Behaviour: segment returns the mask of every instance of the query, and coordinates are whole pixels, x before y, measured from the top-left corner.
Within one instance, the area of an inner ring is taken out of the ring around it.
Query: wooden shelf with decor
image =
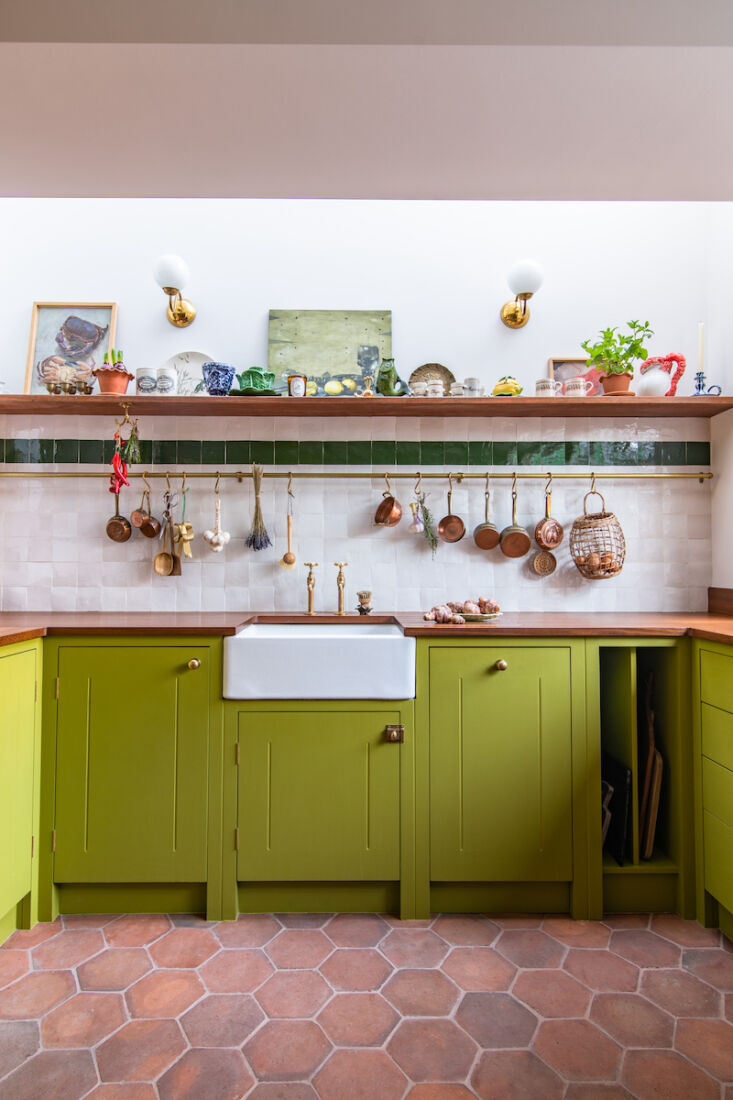
[[[562,398],[508,397],[453,398],[379,397],[360,399],[356,397],[230,397],[184,396],[158,397],[129,395],[53,396],[43,395],[5,395],[0,398],[0,415],[117,415],[124,402],[134,416],[281,417],[363,417],[477,418],[578,417],[666,418],[685,417],[710,418],[733,408],[733,396],[635,398],[612,397]]]

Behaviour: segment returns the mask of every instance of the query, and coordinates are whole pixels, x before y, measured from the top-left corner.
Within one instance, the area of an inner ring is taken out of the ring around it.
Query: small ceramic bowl
[[[226,364],[211,362],[202,365],[202,372],[205,386],[208,394],[212,396],[227,396],[231,388],[235,373],[234,368]]]

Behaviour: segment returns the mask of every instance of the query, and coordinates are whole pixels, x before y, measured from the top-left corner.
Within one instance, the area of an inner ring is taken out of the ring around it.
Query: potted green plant
[[[649,355],[643,341],[654,335],[647,322],[632,320],[626,324],[630,330],[629,334],[620,333],[617,327],[601,330],[599,342],[584,341],[581,345],[588,355],[588,366],[596,367],[600,372],[600,378],[605,394],[628,392],[634,371],[634,364],[636,360],[644,361]]]

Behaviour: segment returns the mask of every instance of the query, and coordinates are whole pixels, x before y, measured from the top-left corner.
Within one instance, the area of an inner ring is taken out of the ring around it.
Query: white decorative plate
[[[203,382],[202,365],[212,361],[212,356],[196,351],[186,351],[171,357],[161,366],[172,367],[176,369],[178,376],[178,384],[177,391],[178,395],[190,396],[195,393],[197,385]],[[205,389],[201,388],[197,393],[205,395]]]

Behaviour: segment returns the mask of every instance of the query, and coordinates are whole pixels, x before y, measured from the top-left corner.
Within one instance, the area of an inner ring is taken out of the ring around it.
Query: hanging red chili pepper
[[[114,436],[115,444],[115,448],[111,462],[113,472],[110,478],[110,492],[116,495],[119,495],[122,485],[130,486],[127,476],[127,463],[122,456],[122,443],[119,431],[116,431]]]

